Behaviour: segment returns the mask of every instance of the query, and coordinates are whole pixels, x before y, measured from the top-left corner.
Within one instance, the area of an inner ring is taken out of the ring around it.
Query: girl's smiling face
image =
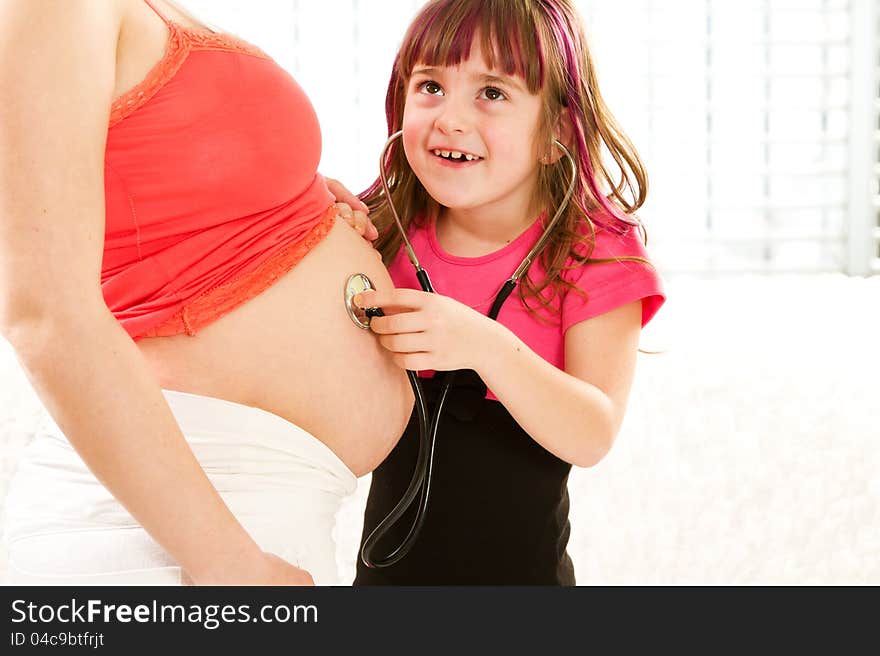
[[[520,224],[534,220],[540,154],[537,139],[543,105],[541,96],[529,93],[523,79],[489,68],[483,57],[479,38],[474,38],[468,59],[453,67],[416,65],[408,82],[402,127],[404,149],[410,166],[432,198],[453,213],[472,216],[505,225]]]

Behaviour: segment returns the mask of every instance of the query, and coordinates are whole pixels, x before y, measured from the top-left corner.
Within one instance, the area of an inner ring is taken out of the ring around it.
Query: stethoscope
[[[424,393],[416,371],[407,371],[415,396],[415,404],[419,426],[419,448],[414,475],[408,488],[396,506],[376,527],[364,541],[360,556],[366,567],[383,568],[395,564],[407,554],[417,539],[424,522],[432,478],[434,451],[438,429],[447,395],[455,379],[456,371],[446,373],[434,412],[429,421]],[[571,166],[571,178],[563,200],[541,237],[510,278],[505,282],[496,296],[488,316],[491,320],[496,320],[504,304],[543,248],[568,205],[575,189],[577,178],[577,164],[568,149],[556,139],[553,144],[562,151]],[[400,233],[408,256],[423,291],[434,293],[428,273],[422,268],[407,235],[393,202],[387,179],[386,166],[389,149],[403,134],[402,130],[391,135],[384,147],[380,159],[380,179],[387,202]],[[385,316],[381,308],[361,309],[352,302],[355,294],[374,289],[370,279],[362,274],[355,274],[348,279],[345,290],[345,303],[349,316],[358,327],[368,331],[372,317]],[[421,495],[416,516],[405,539],[387,557],[376,560],[371,555],[377,543],[401,518],[411,506],[417,495]]]

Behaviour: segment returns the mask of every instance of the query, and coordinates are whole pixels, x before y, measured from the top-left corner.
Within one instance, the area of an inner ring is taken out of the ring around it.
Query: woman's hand
[[[336,202],[337,214],[356,230],[364,238],[371,242],[378,238],[379,234],[377,229],[373,224],[364,211],[354,209],[346,203],[342,203]]]
[[[315,586],[313,578],[310,573],[293,565],[275,554],[264,552],[264,558],[265,572],[262,583],[258,578],[258,582],[252,583],[252,585],[287,586]]]
[[[183,575],[183,585],[218,586],[230,585],[237,586],[315,586],[314,580],[308,572],[295,566],[276,555],[268,552],[262,552],[251,562],[239,562],[234,566],[226,569],[222,576],[214,577],[199,581],[194,581],[184,570]]]
[[[361,308],[381,307],[387,316],[372,318],[371,330],[378,335],[380,344],[392,353],[393,361],[402,368],[413,371],[431,370],[444,371],[463,369],[479,369],[486,356],[491,354],[492,346],[503,327],[471,308],[449,297],[410,289],[396,289],[381,291],[369,291],[355,296],[354,301]]]
[[[368,217],[369,208],[336,179],[324,178],[328,188],[335,198],[338,215],[342,218],[367,240],[373,241],[379,237],[379,232]]]

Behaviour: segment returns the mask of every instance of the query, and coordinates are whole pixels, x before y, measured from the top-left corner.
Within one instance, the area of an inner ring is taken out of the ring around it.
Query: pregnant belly
[[[373,334],[358,328],[350,321],[343,303],[343,288],[348,277],[355,273],[367,274],[379,290],[394,286],[374,249],[343,221],[338,220],[327,236],[293,269],[270,288],[202,330],[198,335],[144,339],[138,344],[164,388],[223,399],[270,411],[305,429],[332,449],[358,477],[370,472],[385,458],[400,437],[412,411],[413,397],[405,372],[394,365]]]

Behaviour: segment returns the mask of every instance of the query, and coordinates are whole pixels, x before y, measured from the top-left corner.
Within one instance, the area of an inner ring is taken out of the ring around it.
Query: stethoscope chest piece
[[[358,327],[364,330],[369,330],[371,319],[366,310],[358,307],[353,303],[354,296],[360,293],[368,291],[374,291],[375,287],[367,276],[361,273],[350,276],[346,283],[344,291],[345,306],[348,314],[354,324]]]

